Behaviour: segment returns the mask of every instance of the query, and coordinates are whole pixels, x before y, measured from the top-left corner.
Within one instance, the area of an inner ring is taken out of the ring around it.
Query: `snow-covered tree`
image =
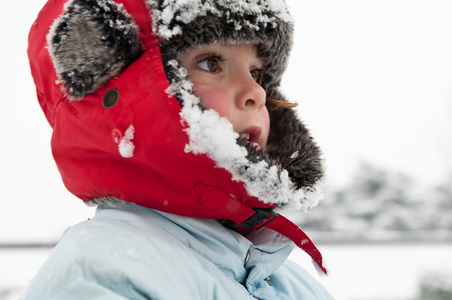
[[[431,187],[423,187],[407,175],[390,171],[364,162],[357,170],[351,181],[345,187],[327,187],[325,193],[325,200],[313,211],[306,215],[296,217],[297,223],[305,229],[319,231],[352,232],[368,233],[383,232],[413,232],[436,231],[440,230],[452,232],[452,176],[437,186]]]

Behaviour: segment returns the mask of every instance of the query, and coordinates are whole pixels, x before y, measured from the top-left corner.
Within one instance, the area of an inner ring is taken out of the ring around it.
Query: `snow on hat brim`
[[[154,26],[154,31],[162,40],[161,45],[164,62],[173,59],[179,59],[184,52],[188,49],[217,42],[232,43],[252,43],[258,45],[258,54],[262,61],[265,68],[264,81],[267,87],[276,88],[279,84],[283,73],[286,67],[289,54],[292,46],[293,22],[287,10],[286,3],[282,0],[252,1],[210,1],[208,5],[201,0],[187,1],[164,1],[148,0],[152,7]]]

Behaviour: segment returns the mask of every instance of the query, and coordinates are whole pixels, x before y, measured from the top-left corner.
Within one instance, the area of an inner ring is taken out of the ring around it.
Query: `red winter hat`
[[[223,1],[89,0],[49,0],[39,15],[30,32],[28,54],[40,104],[53,130],[52,151],[64,183],[73,194],[90,204],[119,199],[166,212],[192,217],[231,220],[236,226],[257,229],[262,226],[271,228],[290,238],[299,246],[309,253],[323,270],[321,255],[310,240],[297,226],[273,211],[274,208],[292,208],[305,210],[316,205],[322,196],[317,187],[323,175],[319,149],[295,113],[290,108],[270,111],[271,133],[265,150],[257,150],[245,143],[233,129],[231,123],[214,111],[204,108],[199,98],[192,93],[192,85],[180,63],[180,55],[189,48],[216,42],[250,42],[257,45],[258,53],[265,67],[264,87],[273,92],[272,97],[285,101],[278,87],[286,65],[292,39],[292,21],[283,0]]]

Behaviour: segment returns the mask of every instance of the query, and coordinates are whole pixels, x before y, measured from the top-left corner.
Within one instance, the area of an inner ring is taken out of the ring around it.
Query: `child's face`
[[[264,148],[267,142],[270,122],[268,112],[265,105],[266,99],[266,94],[259,81],[263,66],[257,55],[256,45],[248,44],[224,44],[216,43],[212,45],[191,49],[182,56],[182,65],[187,69],[189,78],[193,85],[193,91],[202,101],[207,109],[213,109],[231,122],[235,131],[247,139],[258,149]]]

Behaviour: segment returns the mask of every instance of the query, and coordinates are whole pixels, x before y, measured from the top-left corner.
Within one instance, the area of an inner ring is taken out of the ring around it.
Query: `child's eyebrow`
[[[208,49],[210,48],[205,49],[199,48],[201,49],[197,49],[196,53],[193,56],[194,59],[200,59],[204,58],[213,57],[225,58],[225,56],[220,50],[216,49]]]

